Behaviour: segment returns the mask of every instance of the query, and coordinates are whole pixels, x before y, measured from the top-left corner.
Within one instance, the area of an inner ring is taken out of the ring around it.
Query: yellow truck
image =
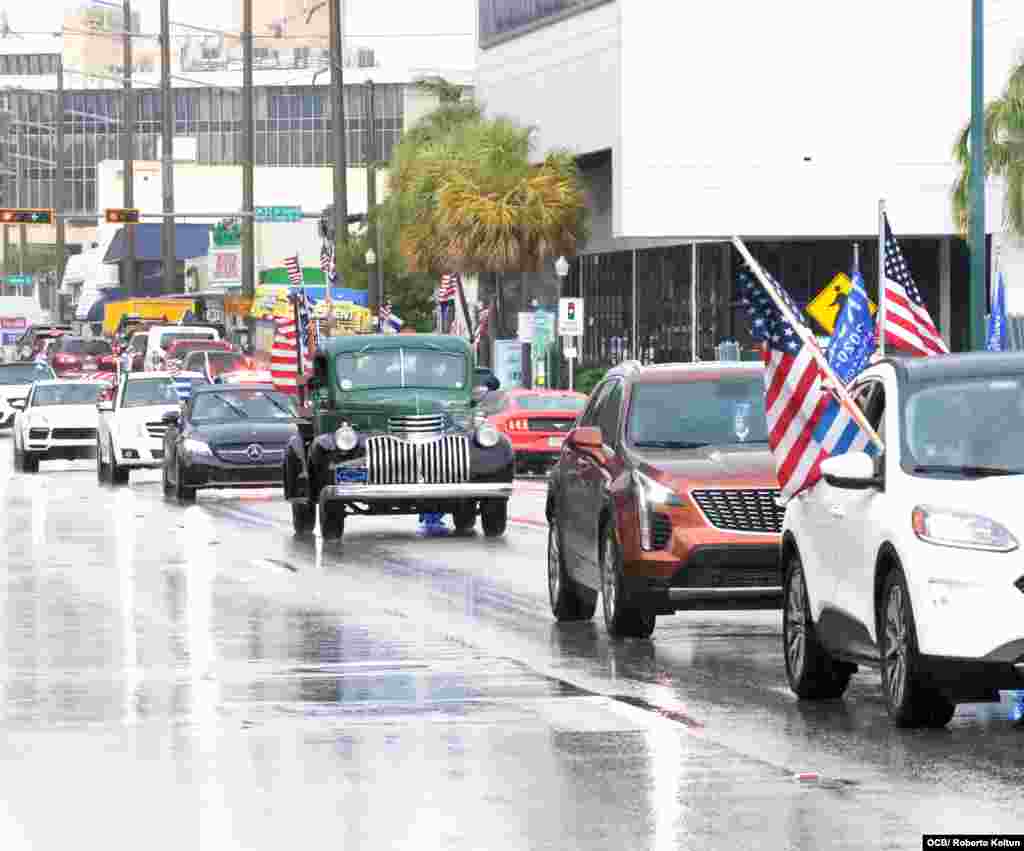
[[[171,323],[177,323],[188,311],[196,312],[195,300],[185,298],[157,298],[138,298],[106,303],[104,312],[103,333],[108,336],[114,335],[118,330],[122,317],[131,316],[143,320],[165,320]]]

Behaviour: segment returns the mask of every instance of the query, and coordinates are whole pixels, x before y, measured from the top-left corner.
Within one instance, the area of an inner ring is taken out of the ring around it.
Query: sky
[[[476,0],[446,0],[430,3],[419,0],[342,0],[345,8],[346,36],[366,46],[378,48],[378,55],[388,58],[399,57],[404,65],[469,68],[474,61]],[[23,0],[0,0],[0,9],[7,9],[11,29],[15,31],[56,31],[61,27],[65,8],[76,4],[76,0],[39,0],[33,3]],[[172,20],[207,27],[233,29],[240,18],[241,0],[170,0]],[[159,29],[159,0],[132,0],[132,8],[141,14],[143,31],[154,32]]]

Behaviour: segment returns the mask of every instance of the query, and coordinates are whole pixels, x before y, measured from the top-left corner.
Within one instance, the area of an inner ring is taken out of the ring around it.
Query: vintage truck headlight
[[[358,444],[358,433],[348,424],[344,424],[336,430],[334,437],[335,442],[337,449],[343,452],[349,452],[356,448]]]
[[[477,427],[476,436],[477,443],[484,448],[492,448],[497,445],[500,439],[500,435],[496,428],[489,422],[484,422]]]
[[[919,539],[935,545],[1000,552],[1010,552],[1018,548],[1018,543],[1014,536],[1001,524],[989,518],[980,515],[926,506],[916,506],[912,513],[912,528]]]

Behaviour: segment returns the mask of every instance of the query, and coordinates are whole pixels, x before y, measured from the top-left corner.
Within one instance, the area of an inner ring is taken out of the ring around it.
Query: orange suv
[[[657,616],[681,610],[780,608],[781,580],[778,554],[784,509],[776,503],[780,488],[767,439],[762,366],[750,363],[707,362],[650,366],[628,363],[611,370],[594,390],[574,430],[568,436],[549,478],[546,512],[549,524],[548,581],[551,608],[558,621],[590,619],[600,592],[606,626],[612,636],[649,637]]]

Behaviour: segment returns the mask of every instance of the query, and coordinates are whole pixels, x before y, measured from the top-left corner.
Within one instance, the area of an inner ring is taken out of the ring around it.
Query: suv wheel
[[[453,520],[456,533],[461,534],[466,534],[473,530],[476,524],[477,510],[476,502],[472,501],[468,501],[459,504],[453,514]]]
[[[791,690],[800,698],[814,700],[838,698],[846,691],[854,669],[851,665],[834,660],[818,640],[810,608],[800,556],[795,551],[788,560],[784,579],[783,648],[787,677]]]
[[[552,612],[558,622],[588,620],[592,618],[596,608],[596,593],[584,591],[568,574],[566,570],[560,530],[554,515],[549,522],[549,531],[547,557],[549,599]]]
[[[307,535],[312,532],[315,526],[316,516],[316,507],[313,503],[307,502],[292,502],[291,505],[293,521],[293,530],[296,535]]]
[[[902,570],[894,567],[886,576],[877,614],[883,691],[890,717],[900,727],[944,727],[955,713],[955,703],[926,686],[923,680],[916,636],[916,629],[910,597]]]
[[[609,522],[600,555],[603,610],[606,629],[612,637],[627,637],[648,638],[653,632],[657,620],[654,612],[646,612],[632,604],[624,592],[621,551],[614,525]]]
[[[184,485],[184,477],[180,458],[178,458],[176,467],[175,495],[179,501],[185,503],[194,502],[196,498],[196,488]]]
[[[339,540],[343,537],[345,522],[345,510],[343,504],[326,502],[321,507],[320,515],[321,535],[326,540]]]
[[[97,481],[102,484],[106,481],[107,475],[107,471],[105,463],[103,461],[103,454],[101,448],[100,440],[97,440],[96,453],[97,477]]]
[[[111,441],[109,445],[110,461],[108,466],[110,481],[114,484],[125,484],[129,482],[130,468],[117,463],[114,447]]]
[[[23,450],[22,459],[22,472],[33,474],[38,472],[40,461],[39,456],[27,450]]]
[[[508,510],[508,499],[487,499],[481,501],[480,508],[481,524],[486,537],[498,537],[503,536],[507,528]]]

